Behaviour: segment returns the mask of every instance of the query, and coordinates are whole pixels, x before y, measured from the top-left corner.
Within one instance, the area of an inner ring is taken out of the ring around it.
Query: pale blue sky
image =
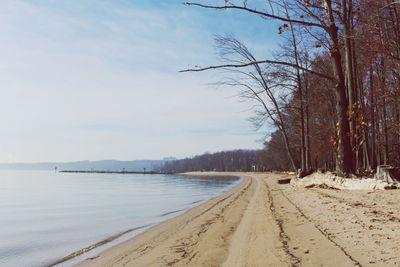
[[[2,0],[0,7],[0,162],[20,161],[58,161],[112,159],[157,159],[166,156],[184,157],[202,153],[239,148],[261,148],[262,144],[256,141],[263,137],[264,132],[254,132],[251,123],[246,120],[252,113],[248,111],[249,105],[238,101],[232,88],[217,88],[207,85],[222,78],[216,73],[177,73],[181,69],[192,66],[218,63],[213,46],[213,34],[232,33],[247,44],[260,58],[267,58],[276,45],[276,27],[259,18],[236,12],[218,12],[181,5],[182,1],[128,0],[103,1],[99,0]]]

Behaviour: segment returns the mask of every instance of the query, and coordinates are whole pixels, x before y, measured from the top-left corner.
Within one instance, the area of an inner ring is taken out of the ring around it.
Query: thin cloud
[[[12,158],[21,161],[71,160],[112,158],[123,159],[148,158],[161,158],[166,155],[182,156],[223,149],[260,147],[255,141],[261,134],[250,134],[251,126],[245,119],[251,114],[241,112],[247,108],[235,99],[226,99],[233,93],[228,89],[215,90],[205,85],[219,78],[213,73],[193,74],[182,74],[177,71],[193,64],[206,64],[217,61],[213,54],[212,34],[216,31],[226,31],[233,25],[243,38],[249,38],[247,21],[239,22],[229,17],[224,21],[221,16],[185,7],[178,1],[170,1],[169,5],[144,3],[140,1],[10,1],[0,2],[0,93],[0,124],[6,125],[0,133],[0,161],[8,161]]]

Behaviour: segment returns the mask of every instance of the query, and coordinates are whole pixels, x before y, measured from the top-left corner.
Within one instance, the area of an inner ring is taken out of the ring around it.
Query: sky
[[[122,160],[147,159],[158,159],[171,156],[179,158],[188,157],[207,152],[236,149],[260,149],[268,128],[256,131],[248,119],[251,115],[251,104],[240,101],[234,88],[215,87],[211,83],[216,82],[222,78],[221,73],[213,71],[202,73],[178,73],[183,69],[195,66],[204,66],[220,63],[214,47],[213,34],[233,34],[247,45],[259,58],[267,58],[277,46],[278,35],[274,26],[261,18],[239,12],[207,10],[183,5],[181,0],[113,0],[1,0],[0,8],[0,162],[29,162],[115,159]]]

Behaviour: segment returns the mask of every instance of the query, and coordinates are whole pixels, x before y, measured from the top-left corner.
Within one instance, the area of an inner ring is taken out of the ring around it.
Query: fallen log
[[[278,180],[278,184],[290,184],[291,178],[283,178],[285,179],[280,179]]]

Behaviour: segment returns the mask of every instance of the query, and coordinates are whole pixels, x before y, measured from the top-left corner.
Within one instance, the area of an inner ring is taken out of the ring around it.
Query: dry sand
[[[272,174],[234,173],[245,177],[244,181],[228,192],[201,205],[177,217],[160,224],[132,239],[108,250],[96,257],[82,262],[79,266],[267,266],[400,266],[400,190],[386,191],[345,191],[315,188],[310,189],[296,188],[288,184],[278,184],[276,180],[289,177],[283,174]]]

